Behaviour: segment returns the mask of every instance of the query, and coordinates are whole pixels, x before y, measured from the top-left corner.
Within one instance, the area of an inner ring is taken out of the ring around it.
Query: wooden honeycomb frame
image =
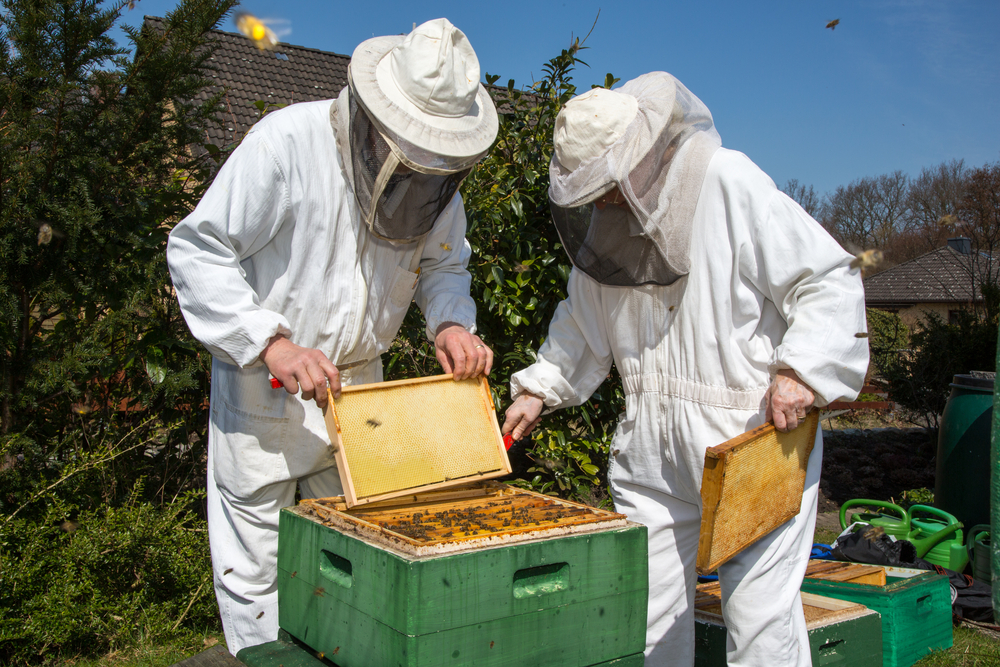
[[[702,574],[707,574],[796,515],[800,509],[806,469],[815,441],[820,412],[813,410],[799,426],[791,432],[782,433],[769,423],[707,450],[702,485],[702,514],[696,570]]]
[[[413,492],[444,488],[509,474],[511,468],[501,436],[489,387],[484,377],[455,382],[450,374],[428,377],[343,387],[340,398],[335,400],[329,395],[325,418],[348,507],[403,496]]]

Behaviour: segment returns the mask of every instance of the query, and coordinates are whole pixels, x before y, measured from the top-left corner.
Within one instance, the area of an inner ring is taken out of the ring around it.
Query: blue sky
[[[581,67],[573,78],[583,92],[610,72],[624,81],[649,71],[664,70],[674,74],[711,109],[725,146],[746,153],[781,186],[792,177],[824,194],[861,177],[901,170],[911,175],[947,160],[962,159],[972,168],[1000,160],[1000,3],[995,0],[807,0],[760,2],[737,0],[599,2],[588,0],[510,0],[495,3],[440,1],[423,2],[315,0],[247,0],[241,8],[272,22],[282,41],[349,55],[357,44],[373,35],[408,33],[414,24],[444,15],[469,36],[484,71],[523,86],[540,77],[543,63],[569,45],[573,36],[584,37],[601,13],[581,55],[591,68]],[[136,25],[144,14],[162,16],[177,4],[170,0],[140,0],[125,19]],[[834,31],[824,28],[833,19],[841,20]],[[231,19],[221,29],[236,31]]]

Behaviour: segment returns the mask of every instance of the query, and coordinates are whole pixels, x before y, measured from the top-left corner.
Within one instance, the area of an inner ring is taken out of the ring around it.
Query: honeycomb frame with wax
[[[343,387],[340,398],[330,398],[325,416],[348,506],[402,496],[417,490],[437,489],[510,474],[511,468],[501,436],[489,387],[484,377],[455,381],[447,375]]]
[[[770,422],[706,451],[702,485],[702,514],[696,570],[701,574],[707,574],[796,515],[800,509],[808,460],[814,446],[820,413],[813,409],[797,428],[789,432],[779,432]]]

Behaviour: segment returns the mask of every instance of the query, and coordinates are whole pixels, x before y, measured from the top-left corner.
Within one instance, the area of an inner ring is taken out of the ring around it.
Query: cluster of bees
[[[446,538],[462,536],[500,533],[512,527],[523,527],[558,523],[559,519],[577,514],[578,510],[558,506],[536,507],[517,505],[510,499],[490,502],[482,506],[458,507],[436,512],[429,510],[415,512],[407,517],[377,522],[385,529],[418,540]]]

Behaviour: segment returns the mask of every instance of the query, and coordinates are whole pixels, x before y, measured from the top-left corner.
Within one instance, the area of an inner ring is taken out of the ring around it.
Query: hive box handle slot
[[[353,585],[353,580],[352,565],[350,561],[326,550],[321,550],[319,567],[321,576],[335,584],[345,588],[351,588]]]
[[[829,640],[818,648],[819,666],[830,665],[843,662],[845,656],[837,650],[844,641],[842,638],[835,640]]]
[[[523,569],[516,572],[513,577],[513,589],[514,597],[518,599],[555,593],[569,588],[569,563],[556,563]]]

